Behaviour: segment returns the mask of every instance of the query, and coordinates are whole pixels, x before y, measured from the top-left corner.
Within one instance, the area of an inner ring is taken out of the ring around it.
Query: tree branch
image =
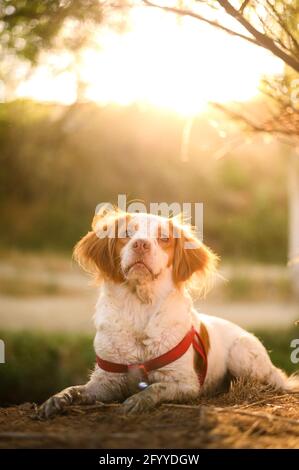
[[[289,29],[284,19],[280,13],[276,9],[274,4],[272,4],[270,0],[266,0],[266,3],[271,11],[275,16],[280,26],[288,37],[298,53],[299,51],[299,44],[297,40],[290,30]]]
[[[229,28],[215,21],[209,19],[201,15],[190,10],[156,4],[149,0],[142,0],[142,3],[147,6],[157,8],[174,13],[178,15],[191,17],[217,28],[233,36],[239,37],[255,45],[257,45],[272,52],[274,55],[282,60],[293,69],[299,73],[299,60],[278,46],[275,40],[268,35],[257,30],[242,14],[246,5],[243,4],[238,11],[228,0],[217,0],[220,6],[225,10],[228,15],[232,17],[246,29],[250,33],[252,37],[243,34]]]
[[[299,113],[296,112],[289,114],[288,113],[284,106],[283,106],[270,118],[260,123],[255,122],[247,117],[245,114],[227,107],[222,104],[214,102],[209,103],[216,109],[226,114],[229,118],[245,125],[248,131],[260,133],[267,133],[294,138],[298,138],[299,132]]]
[[[250,1],[251,0],[245,0],[242,4],[239,10],[240,13],[242,14],[245,9]]]
[[[256,29],[240,12],[231,5],[229,1],[225,0],[217,0],[219,4],[223,7],[227,14],[234,18],[237,21],[253,36],[260,46],[268,50],[281,59],[288,65],[296,71],[299,72],[299,61],[282,50],[277,46],[272,38],[261,32]]]
[[[259,44],[255,39],[232,30],[222,25],[216,21],[210,20],[190,10],[183,9],[174,7],[165,6],[153,3],[148,0],[142,0],[143,4],[150,7],[156,8],[176,14],[183,16],[187,16],[199,20],[225,32],[230,35],[238,37],[247,41],[257,46],[265,47]]]

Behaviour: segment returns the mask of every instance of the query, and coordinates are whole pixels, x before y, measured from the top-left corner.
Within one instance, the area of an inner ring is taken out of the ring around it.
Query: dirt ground
[[[49,421],[36,420],[35,405],[27,403],[20,406],[0,409],[0,448],[152,448],[299,448],[299,393],[283,394],[259,387],[254,384],[236,383],[228,392],[213,398],[201,398],[200,403],[186,404],[163,404],[153,412],[135,416],[124,415],[119,404],[104,405],[100,404],[84,407],[72,406],[64,414]]]

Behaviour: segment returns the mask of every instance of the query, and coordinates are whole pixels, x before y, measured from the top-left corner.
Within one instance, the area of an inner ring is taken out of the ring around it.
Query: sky
[[[103,25],[93,34],[92,45],[82,51],[77,59],[76,68],[72,67],[72,56],[66,51],[54,54],[44,54],[42,62],[29,79],[20,83],[17,89],[17,96],[34,98],[38,100],[71,104],[77,99],[76,75],[85,83],[85,98],[103,105],[114,103],[121,105],[139,104],[173,111],[182,115],[191,116],[201,112],[210,100],[224,103],[230,101],[246,101],[257,95],[260,79],[265,75],[270,75],[281,72],[283,68],[282,62],[266,51],[191,18],[179,18],[175,15],[155,9],[143,8],[134,8],[130,14],[127,30],[121,33],[107,25]],[[59,69],[60,73],[53,73],[53,69]]]

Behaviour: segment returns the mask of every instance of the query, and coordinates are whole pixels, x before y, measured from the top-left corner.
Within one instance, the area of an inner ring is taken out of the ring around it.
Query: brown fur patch
[[[114,212],[104,216],[96,216],[92,223],[93,231],[87,233],[76,245],[74,249],[74,258],[84,269],[94,275],[98,281],[104,278],[112,280],[116,282],[123,282],[124,278],[120,264],[120,252],[123,246],[130,240],[126,237],[118,238],[119,230],[125,230],[128,222],[128,214]],[[96,232],[102,230],[105,232],[110,229],[113,236],[99,237]]]
[[[210,341],[208,332],[206,326],[201,321],[200,327],[199,334],[201,338],[206,354],[207,355],[210,349]]]
[[[196,238],[192,232],[188,233],[186,230],[180,229],[179,233],[179,237],[175,238],[175,244],[173,268],[173,278],[175,283],[179,284],[190,279],[193,274],[196,273],[203,275],[204,277],[214,270],[217,261],[217,257],[209,248]],[[187,243],[192,243],[192,247],[185,248]]]
[[[209,335],[206,327],[202,322],[200,325],[199,333],[205,352],[207,356],[209,351],[210,347],[210,344]],[[203,359],[200,355],[200,354],[195,351],[194,352],[194,368],[197,374],[201,376],[203,373],[205,369],[205,364]]]

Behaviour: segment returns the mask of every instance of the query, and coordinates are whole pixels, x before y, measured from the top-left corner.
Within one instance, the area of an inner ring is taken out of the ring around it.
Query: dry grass
[[[151,413],[135,416],[127,416],[121,413],[121,405],[117,404],[81,407],[75,406],[69,408],[65,414],[49,421],[39,421],[35,419],[34,405],[28,404],[0,410],[0,448],[147,448],[299,448],[299,394],[278,393],[271,389],[254,384],[256,383],[235,382],[228,392],[212,398],[202,398],[199,403],[181,404],[164,404]]]

